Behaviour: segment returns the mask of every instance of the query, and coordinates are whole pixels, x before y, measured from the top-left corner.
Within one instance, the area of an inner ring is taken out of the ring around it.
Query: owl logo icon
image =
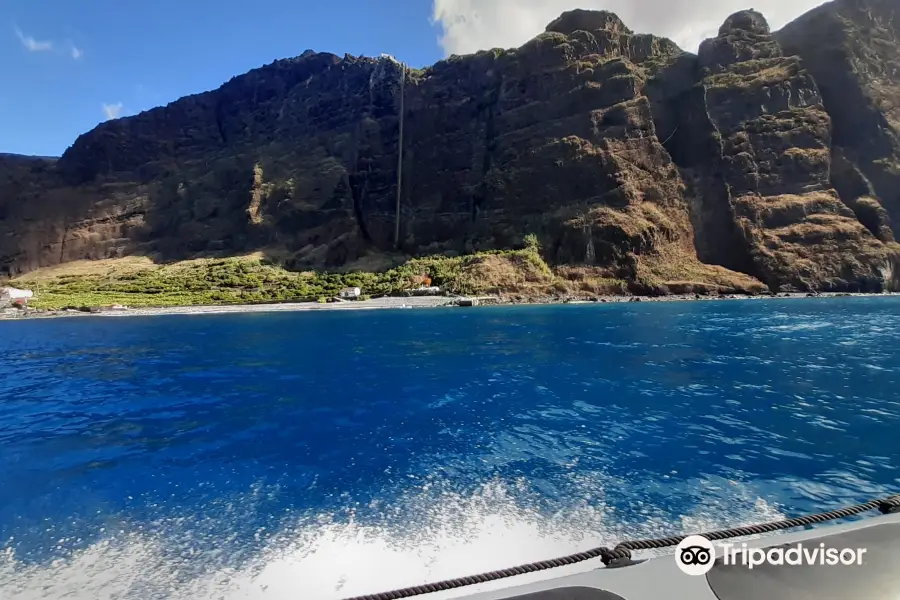
[[[715,562],[715,549],[712,543],[702,536],[693,535],[685,538],[676,546],[675,557],[677,565],[681,571],[689,575],[696,576],[704,575],[711,570]]]

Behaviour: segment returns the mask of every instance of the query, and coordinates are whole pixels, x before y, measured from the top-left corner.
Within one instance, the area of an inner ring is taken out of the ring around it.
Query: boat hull
[[[673,555],[662,556],[622,567],[605,568],[513,587],[453,597],[469,600],[658,600],[662,598],[677,600],[808,600],[859,598],[870,600],[895,600],[900,597],[900,513],[867,518],[841,525],[825,525],[812,530],[783,534],[747,541],[739,539],[716,543],[718,557],[711,570],[704,575],[691,576],[681,571]],[[865,549],[862,560],[849,565],[821,563],[818,559],[812,564],[760,564],[751,569],[745,564],[725,564],[721,548],[725,542],[739,549],[746,543],[746,549],[759,548],[766,549],[796,547],[798,543],[811,550]]]

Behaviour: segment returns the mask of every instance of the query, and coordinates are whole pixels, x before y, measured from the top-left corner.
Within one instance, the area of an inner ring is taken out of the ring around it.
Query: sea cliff
[[[80,261],[146,257],[157,265],[247,255],[292,277],[305,272],[337,272],[342,285],[348,273],[372,273],[389,294],[426,278],[458,286],[461,272],[474,292],[632,294],[802,292],[879,292],[900,289],[896,236],[900,218],[900,55],[896,5],[886,0],[833,0],[774,33],[755,10],[736,13],[693,55],[667,39],[632,31],[615,14],[599,11],[567,11],[523,47],[449,58],[423,70],[407,69],[391,58],[342,57],[309,51],[236,77],[219,88],[132,116],[108,121],[79,137],[59,159],[0,155],[0,270],[15,281],[33,282],[37,270]],[[300,298],[276,277],[241,280],[207,281],[210,290],[241,290],[220,301]],[[123,271],[112,267],[91,288],[129,288]]]

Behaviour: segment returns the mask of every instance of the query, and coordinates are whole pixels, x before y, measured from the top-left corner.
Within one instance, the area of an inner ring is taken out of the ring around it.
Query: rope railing
[[[618,544],[614,548],[600,547],[558,558],[526,564],[504,569],[386,592],[354,597],[345,600],[396,600],[473,585],[580,563],[599,557],[605,566],[625,566],[630,563],[632,551],[659,549],[678,545],[687,535],[663,538],[628,541]],[[900,512],[900,494],[831,511],[761,524],[744,526],[698,534],[712,541],[762,534],[845,518],[877,509],[883,514]]]

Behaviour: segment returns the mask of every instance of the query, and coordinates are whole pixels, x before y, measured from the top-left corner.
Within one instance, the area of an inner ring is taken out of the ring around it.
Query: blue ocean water
[[[698,531],[827,509],[900,490],[900,300],[893,298],[828,299],[530,307],[32,320],[0,323],[0,590],[3,600],[46,598],[278,598],[332,600],[543,559],[630,538]]]

